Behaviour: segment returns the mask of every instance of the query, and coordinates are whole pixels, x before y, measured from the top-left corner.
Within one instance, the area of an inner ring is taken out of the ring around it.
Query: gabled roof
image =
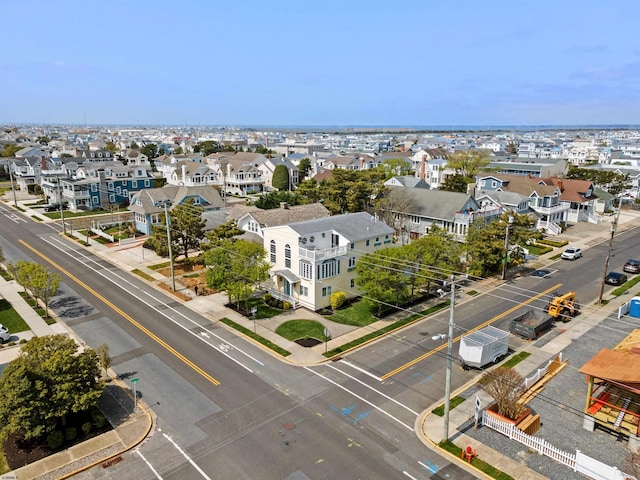
[[[144,215],[158,213],[164,210],[159,204],[167,200],[172,202],[171,208],[185,201],[185,199],[198,196],[201,200],[201,204],[206,210],[209,205],[215,208],[222,208],[224,203],[216,189],[212,186],[184,186],[166,185],[160,188],[148,189],[144,189],[136,193],[133,197],[127,209]]]
[[[502,184],[499,190],[513,192],[528,196],[535,194],[540,197],[549,196],[554,196],[556,193],[556,185],[548,185],[542,182],[540,178],[531,178],[527,176],[519,175],[504,174],[493,172],[484,172],[477,175],[477,184],[480,185],[480,179],[493,178],[499,180]]]
[[[326,207],[319,203],[312,203],[312,204],[289,206],[285,208],[280,208],[265,210],[250,211],[244,215],[250,216],[263,228],[293,223],[315,219],[329,217],[330,213]]]
[[[411,200],[409,204],[413,207],[410,211],[398,212],[410,215],[416,215],[431,219],[435,219],[451,221],[455,218],[455,214],[463,212],[469,201],[470,201],[478,211],[480,208],[476,201],[472,196],[463,193],[438,190],[416,189],[407,189],[403,191],[403,195],[408,196]],[[403,188],[401,187],[388,187],[391,188]]]
[[[353,213],[334,216],[289,224],[288,226],[300,236],[304,236],[318,233],[324,231],[334,231],[346,238],[350,242],[355,242],[377,236],[390,235],[394,233],[394,230],[383,222],[378,220],[366,212]]]
[[[547,184],[552,184],[558,187],[561,192],[560,201],[581,203],[592,200],[599,198],[592,193],[588,198],[585,194],[590,188],[593,193],[593,183],[587,180],[569,179],[560,179],[556,177],[551,178],[539,179],[540,180]]]
[[[429,188],[428,184],[420,178],[414,176],[408,175],[403,176],[397,176],[393,177],[385,183],[385,185],[396,186],[387,182],[394,180],[401,184],[402,186],[412,188]]]

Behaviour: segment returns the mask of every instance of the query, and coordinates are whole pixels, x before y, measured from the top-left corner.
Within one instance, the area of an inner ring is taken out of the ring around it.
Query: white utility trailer
[[[509,339],[510,333],[489,325],[477,331],[464,336],[461,338],[459,350],[459,357],[462,363],[463,368],[468,369],[471,367],[481,368],[488,364],[497,362],[507,355],[509,347]]]

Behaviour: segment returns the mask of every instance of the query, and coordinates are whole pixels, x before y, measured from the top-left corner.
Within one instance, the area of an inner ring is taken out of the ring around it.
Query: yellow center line
[[[34,253],[52,265],[56,268],[103,302],[152,339],[162,346],[181,361],[201,375],[210,382],[217,386],[221,383],[194,363],[161,339],[129,315],[96,291],[48,257],[38,251],[33,247],[19,238],[19,242]]]
[[[515,311],[520,308],[561,287],[564,284],[560,283],[538,294],[494,317],[482,324],[468,331],[464,335],[475,332]],[[418,363],[423,360],[448,347],[447,343],[442,345],[432,350],[381,376],[381,380],[385,380],[398,373]],[[460,340],[463,335],[461,335],[453,339],[454,343]]]

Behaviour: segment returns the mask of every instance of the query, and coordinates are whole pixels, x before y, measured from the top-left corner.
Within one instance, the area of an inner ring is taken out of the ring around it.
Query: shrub
[[[336,310],[343,306],[347,298],[346,293],[342,291],[339,291],[332,294],[331,295],[330,300],[331,306],[333,310]]]
[[[85,436],[89,435],[89,434],[91,430],[92,426],[90,422],[84,422],[81,427],[83,432]]]
[[[263,298],[263,301],[268,304],[270,304],[270,302],[272,299],[273,298],[271,294],[267,293],[266,293]]]
[[[19,340],[19,344],[22,344],[27,343],[27,340],[23,338]]]
[[[92,415],[93,422],[97,429],[99,429],[103,428],[106,422],[106,418],[100,413],[96,411],[92,411],[91,415]]]
[[[70,442],[74,441],[77,437],[77,429],[74,427],[68,427],[65,432],[65,436],[66,440]]]
[[[47,444],[51,450],[56,450],[58,449],[63,445],[64,437],[61,431],[56,430],[47,436]]]
[[[289,310],[291,307],[291,303],[287,301],[284,301],[282,307],[285,310]]]

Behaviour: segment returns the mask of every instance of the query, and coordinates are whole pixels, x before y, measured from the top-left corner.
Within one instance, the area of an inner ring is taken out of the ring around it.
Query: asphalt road
[[[276,360],[214,323],[193,313],[179,302],[90,253],[88,249],[60,237],[55,226],[27,221],[0,203],[0,238],[7,261],[23,259],[47,263],[64,276],[60,291],[51,306],[89,346],[109,343],[114,368],[126,382],[136,377],[139,394],[158,416],[158,428],[153,436],[123,462],[107,470],[97,468],[82,474],[79,478],[163,478],[167,479],[238,478],[284,479],[419,478],[456,469],[426,447],[416,438],[413,425],[420,411],[443,398],[446,355],[444,340],[433,340],[433,336],[447,331],[447,311],[370,345],[340,361],[309,368],[293,367]],[[522,277],[485,292],[458,306],[455,313],[456,337],[488,321],[503,329],[524,308],[543,308],[549,292],[575,290],[581,303],[597,297],[607,243],[588,247],[583,258],[573,262],[555,262],[548,278]],[[631,231],[617,236],[610,269],[618,269],[639,247]],[[452,390],[472,379],[477,372],[453,368]]]
[[[291,479],[380,478],[418,478],[449,464],[424,446],[414,435],[413,424],[418,413],[393,398],[394,392],[378,388],[377,382],[347,365],[332,364],[313,368],[296,368],[278,361],[219,326],[185,308],[181,303],[94,255],[86,248],[62,238],[52,225],[24,221],[4,205],[0,205],[0,237],[7,262],[23,259],[47,264],[63,276],[59,293],[52,301],[52,309],[91,347],[107,342],[113,359],[113,367],[125,382],[138,377],[137,393],[158,415],[158,428],[153,436],[123,462],[106,470],[97,468],[81,474],[80,478],[163,478],[167,479],[234,478]]]

